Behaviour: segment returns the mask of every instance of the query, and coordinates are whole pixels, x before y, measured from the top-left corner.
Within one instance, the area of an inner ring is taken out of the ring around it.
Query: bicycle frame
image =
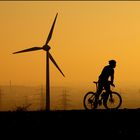
[[[106,92],[104,88],[103,89],[100,95],[98,96],[101,97],[100,100],[101,101],[105,99],[105,96],[104,95],[108,96],[106,100],[107,100],[109,96],[111,96],[112,91],[111,89],[109,94],[107,93]],[[98,82],[94,81],[92,82],[95,83],[96,87],[96,92],[95,92],[97,95],[98,86]]]
[[[96,92],[94,93],[97,93],[98,87],[98,82],[94,81],[92,82],[95,83],[96,87]],[[102,92],[104,92],[105,91],[106,93],[105,89],[103,88]],[[111,90],[110,89],[111,92],[110,93],[113,91]],[[101,94],[102,94],[102,93],[101,92]]]

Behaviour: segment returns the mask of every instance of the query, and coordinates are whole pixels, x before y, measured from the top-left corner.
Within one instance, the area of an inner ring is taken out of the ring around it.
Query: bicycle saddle
[[[93,81],[93,83],[97,84],[99,82]]]

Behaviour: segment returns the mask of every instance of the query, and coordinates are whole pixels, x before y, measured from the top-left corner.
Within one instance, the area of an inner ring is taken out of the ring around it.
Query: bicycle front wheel
[[[94,109],[95,95],[95,93],[93,92],[89,92],[85,94],[83,101],[84,108],[87,110],[91,110]]]
[[[117,109],[121,106],[122,102],[122,98],[119,93],[115,92],[110,93],[112,94],[112,98],[111,98],[110,94],[106,100],[104,100],[104,105],[106,109]]]

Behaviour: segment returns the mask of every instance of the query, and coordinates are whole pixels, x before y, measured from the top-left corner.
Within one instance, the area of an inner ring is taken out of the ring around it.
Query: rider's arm
[[[114,86],[116,85],[113,84],[114,80],[114,69],[111,74],[111,85]]]

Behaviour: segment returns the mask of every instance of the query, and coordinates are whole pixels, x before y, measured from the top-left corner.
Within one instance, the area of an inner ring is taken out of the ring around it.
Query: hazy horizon
[[[45,86],[23,86],[25,85],[16,86],[12,85],[11,87],[8,85],[3,86],[0,86],[0,111],[14,111],[18,108],[16,107],[23,107],[30,104],[32,105],[28,108],[27,109],[28,111],[35,110],[45,110],[46,99],[45,98]],[[94,86],[80,87],[62,87],[56,86],[58,87],[51,87],[51,94],[50,92],[51,100],[51,110],[73,110],[84,109],[83,104],[83,98],[85,94],[89,91],[95,91],[95,87]],[[125,88],[117,89],[119,88],[114,88],[114,91],[116,91],[120,93],[123,99],[123,103],[121,107],[121,109],[123,108],[127,108],[131,109],[140,108],[140,101],[139,103],[140,97],[140,89]]]

